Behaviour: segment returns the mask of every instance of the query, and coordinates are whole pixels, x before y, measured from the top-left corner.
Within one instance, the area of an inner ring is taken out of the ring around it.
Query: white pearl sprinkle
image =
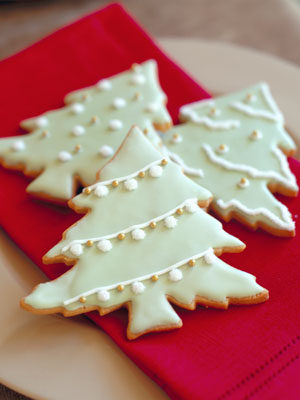
[[[152,113],[156,112],[158,109],[158,105],[155,103],[149,103],[145,108],[146,111]]]
[[[83,126],[79,125],[75,125],[77,126],[74,126],[72,130],[72,134],[75,136],[80,136],[84,134],[85,134],[86,130]]]
[[[22,140],[17,140],[12,143],[11,148],[13,151],[17,152],[25,150],[26,147],[24,141]]]
[[[174,228],[177,224],[177,220],[174,216],[171,216],[167,217],[164,221],[164,225],[168,228]]]
[[[207,252],[204,256],[204,259],[206,263],[210,265],[213,264],[213,263],[215,259],[214,251],[211,248],[211,250]]]
[[[110,81],[106,79],[103,79],[99,81],[96,85],[97,89],[100,91],[107,91],[111,90],[112,86],[111,82]]]
[[[195,213],[199,208],[196,202],[190,200],[186,202],[185,207],[187,211],[187,212],[191,213]]]
[[[174,269],[169,272],[169,280],[175,282],[181,280],[183,276],[181,270],[177,269]]]
[[[141,294],[145,291],[145,287],[143,283],[141,282],[133,282],[131,286],[132,292],[137,295],[137,294]]]
[[[37,118],[36,118],[34,122],[36,128],[43,128],[47,126],[48,124],[48,119],[46,117],[42,116]]]
[[[111,157],[114,153],[114,151],[112,147],[108,145],[104,145],[100,147],[99,151],[98,151],[101,156],[107,158],[107,157]]]
[[[216,150],[218,153],[223,154],[228,152],[229,150],[229,149],[228,145],[224,144],[219,146],[218,146]]]
[[[143,240],[146,236],[146,234],[144,230],[140,229],[134,229],[131,233],[132,238],[135,240],[140,241],[138,240]]]
[[[118,97],[114,99],[112,104],[113,108],[118,109],[122,108],[126,106],[126,103],[125,99]]]
[[[72,114],[78,115],[79,114],[83,112],[84,110],[84,106],[82,104],[78,103],[75,103],[71,105],[70,109]]]
[[[130,83],[134,85],[141,85],[145,83],[146,81],[146,79],[144,75],[140,73],[135,73],[130,79]]]
[[[110,293],[106,290],[99,290],[101,291],[97,292],[97,297],[99,301],[104,302],[108,301],[110,298]]]
[[[129,179],[124,182],[124,184],[125,188],[129,191],[132,191],[137,189],[138,185],[138,183],[136,179]]]
[[[105,239],[106,240],[102,240],[97,243],[97,247],[100,251],[104,252],[107,252],[111,250],[112,249],[112,245],[110,241]]]
[[[122,121],[116,119],[109,121],[109,129],[113,131],[114,131],[122,129],[123,125]]]
[[[74,256],[78,257],[82,254],[83,250],[83,248],[81,244],[77,243],[78,244],[74,244],[70,247],[70,251]]]
[[[69,152],[65,151],[61,151],[58,156],[59,161],[64,162],[70,161],[72,159],[72,155]]]
[[[94,192],[96,196],[101,198],[102,197],[106,197],[108,195],[109,191],[108,187],[104,185],[98,185],[94,191]]]
[[[162,167],[158,165],[155,165],[150,167],[149,172],[150,176],[156,178],[160,177],[162,175],[163,171]]]
[[[244,188],[248,187],[250,183],[248,179],[247,178],[243,178],[244,180],[245,181],[240,180],[238,183],[238,185],[240,188]]]

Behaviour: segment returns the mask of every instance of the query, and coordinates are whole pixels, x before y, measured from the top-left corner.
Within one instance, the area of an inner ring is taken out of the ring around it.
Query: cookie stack
[[[41,199],[69,206],[77,212],[86,215],[63,233],[61,241],[44,256],[43,261],[48,264],[62,262],[73,267],[57,279],[37,286],[31,294],[21,300],[22,307],[34,313],[46,314],[59,312],[69,316],[96,310],[103,315],[125,306],[129,311],[128,338],[133,339],[148,332],[179,328],[183,323],[170,303],[192,310],[199,303],[207,307],[227,308],[229,304],[256,304],[268,300],[268,291],[257,284],[254,276],[230,266],[217,257],[224,252],[240,252],[246,247],[240,240],[225,232],[220,222],[206,212],[211,210],[221,219],[228,221],[232,218],[253,229],[259,228],[278,236],[295,236],[294,223],[288,209],[274,197],[273,192],[296,197],[298,189],[294,175],[290,171],[286,157],[295,153],[295,145],[284,128],[284,119],[265,82],[242,91],[212,100],[205,100],[183,106],[180,111],[180,124],[171,128],[172,121],[166,108],[166,96],[159,85],[157,65],[152,59],[140,65],[134,64],[131,69],[111,78],[101,79],[96,85],[68,94],[65,99],[65,107],[22,122],[21,126],[30,134],[0,140],[0,160],[5,167],[20,170],[34,178],[27,188],[28,193]]]

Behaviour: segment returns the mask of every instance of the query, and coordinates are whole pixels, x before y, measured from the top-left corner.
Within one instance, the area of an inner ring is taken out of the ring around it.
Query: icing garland
[[[203,144],[202,147],[208,157],[210,161],[228,170],[248,173],[251,177],[256,178],[270,178],[275,180],[292,189],[293,190],[297,189],[295,178],[293,174],[289,170],[286,158],[279,148],[272,149],[273,154],[278,158],[283,174],[287,177],[285,179],[275,171],[261,171],[253,167],[242,164],[236,164],[216,155],[211,146],[207,144]]]
[[[232,108],[241,112],[251,117],[255,117],[268,119],[275,122],[284,122],[284,118],[283,115],[278,108],[271,95],[268,87],[266,84],[262,84],[261,87],[262,96],[269,107],[272,111],[258,109],[254,109],[254,108],[242,102],[238,101],[232,102],[231,105]]]
[[[125,281],[119,282],[115,284],[107,286],[95,288],[80,294],[74,297],[63,302],[64,305],[68,305],[75,302],[80,301],[81,298],[95,294],[98,294],[98,299],[101,301],[107,301],[110,297],[108,291],[114,289],[119,288],[119,292],[120,291],[124,290],[124,287],[132,284],[132,290],[136,294],[142,293],[145,289],[145,286],[139,281],[144,281],[150,279],[153,281],[157,281],[158,277],[167,273],[170,272],[169,279],[174,282],[182,279],[182,272],[177,269],[187,264],[194,268],[195,264],[195,261],[203,257],[207,265],[211,265],[214,261],[215,256],[212,248],[210,248],[205,251],[183,260],[157,272],[149,274],[136,278]],[[141,283],[143,286],[143,290],[141,285],[139,285]],[[157,279],[153,279],[155,276]],[[179,272],[174,272],[177,270]],[[135,289],[133,286],[135,284]],[[99,297],[100,294],[101,300]]]
[[[165,226],[169,228],[175,228],[177,221],[173,214],[182,214],[184,208],[190,213],[195,213],[198,209],[198,205],[197,208],[192,205],[192,202],[195,206],[197,203],[197,198],[192,198],[186,200],[173,209],[159,216],[154,218],[147,222],[136,225],[131,226],[125,229],[112,234],[107,235],[103,236],[85,239],[79,239],[71,241],[68,245],[63,247],[62,250],[63,253],[67,252],[73,245],[78,244],[86,244],[88,247],[91,243],[92,246],[94,242],[101,242],[107,240],[118,238],[122,240],[125,238],[125,234],[151,226],[152,223],[156,223],[165,220]]]
[[[166,149],[167,152],[170,159],[177,163],[177,164],[181,166],[186,174],[199,177],[203,177],[204,175],[204,173],[202,169],[193,168],[186,165],[182,158],[177,154]]]
[[[295,228],[295,223],[291,219],[291,215],[287,209],[282,204],[278,203],[278,206],[280,209],[284,222],[281,220],[267,209],[263,207],[259,207],[254,209],[251,209],[241,203],[239,200],[233,199],[225,203],[221,198],[215,201],[219,207],[223,209],[227,209],[233,207],[234,207],[247,214],[253,216],[263,215],[275,224],[276,224],[281,228],[292,232]]]

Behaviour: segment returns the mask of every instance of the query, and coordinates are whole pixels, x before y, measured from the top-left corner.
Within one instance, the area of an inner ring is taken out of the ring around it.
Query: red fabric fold
[[[101,317],[96,313],[90,313],[89,317],[107,332],[127,355],[174,399],[231,399],[252,398],[277,399],[283,398],[298,399],[300,394],[300,381],[296,378],[300,371],[299,353],[300,337],[300,289],[300,236],[290,239],[280,239],[261,232],[252,233],[236,223],[223,224],[225,229],[245,242],[248,248],[241,254],[223,256],[224,260],[236,267],[256,275],[260,284],[269,289],[271,298],[267,303],[258,306],[232,307],[227,311],[200,309],[192,312],[176,309],[183,320],[183,328],[176,331],[147,335],[131,342],[126,339],[127,312],[123,310]],[[61,106],[63,97],[69,91],[92,84],[98,80],[129,68],[132,63],[154,58],[158,61],[161,84],[169,99],[168,108],[176,122],[179,105],[208,97],[210,95],[166,56],[134,20],[118,5],[111,5],[64,28],[0,63],[0,82],[2,101],[0,109],[1,136],[9,136],[23,133],[17,126],[21,120]],[[0,168],[0,224],[30,258],[42,269],[49,278],[55,278],[68,269],[60,264],[49,266],[42,265],[41,256],[60,240],[62,232],[81,217],[67,209],[43,203],[28,196],[25,191],[29,180],[21,174]],[[300,200],[281,197],[282,201],[288,206],[298,223]],[[300,177],[300,162],[289,160],[293,172]]]

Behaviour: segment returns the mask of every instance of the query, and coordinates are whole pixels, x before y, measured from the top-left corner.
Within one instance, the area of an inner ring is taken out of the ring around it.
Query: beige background
[[[299,41],[300,37],[300,2],[295,0],[163,0],[127,0],[122,2],[127,8],[154,37],[182,37],[220,40],[240,44],[276,55],[300,65]],[[0,59],[10,55],[61,26],[83,15],[108,3],[107,1],[85,0],[37,1],[18,2],[0,5]],[[26,399],[0,385],[0,399]]]

